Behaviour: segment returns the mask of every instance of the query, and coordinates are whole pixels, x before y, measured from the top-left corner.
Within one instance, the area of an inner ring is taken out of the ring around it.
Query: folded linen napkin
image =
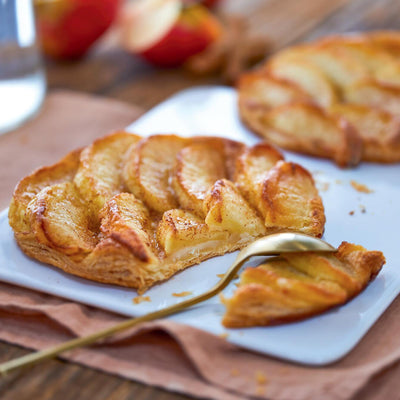
[[[89,348],[75,350],[64,354],[63,358],[119,376],[202,398],[236,400],[247,398],[262,398],[274,400],[395,399],[399,398],[400,348],[400,318],[400,298],[398,298],[355,349],[344,359],[330,366],[314,368],[289,363],[238,348],[223,339],[197,329],[165,320],[148,323]],[[7,207],[15,183],[37,166],[54,162],[70,150],[87,144],[110,131],[124,127],[140,115],[140,109],[116,101],[68,92],[57,92],[49,95],[39,116],[16,131],[0,137],[0,206]],[[41,349],[72,338],[89,334],[123,320],[124,317],[48,295],[0,282],[0,340],[34,349]]]

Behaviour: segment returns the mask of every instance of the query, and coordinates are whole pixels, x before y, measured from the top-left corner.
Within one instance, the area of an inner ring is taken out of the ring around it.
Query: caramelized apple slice
[[[198,257],[206,250],[205,246],[209,246],[211,251],[215,248],[217,251],[219,246],[214,244],[218,241],[226,242],[228,235],[225,231],[212,230],[207,226],[201,218],[187,211],[176,209],[165,212],[158,227],[157,234],[158,241],[164,250],[167,256],[171,254],[178,258],[180,250],[190,253],[190,257]]]
[[[107,200],[123,189],[123,183],[121,171],[121,164],[124,159],[127,150],[141,139],[140,137],[135,135],[124,132],[118,132],[97,140],[83,150],[81,154],[79,167],[75,177],[74,182],[78,188],[81,196],[86,199],[89,205],[89,209],[94,219]]]
[[[29,235],[31,231],[29,225],[29,221],[27,217],[26,207],[29,203],[40,191],[46,187],[59,183],[70,181],[74,178],[79,164],[80,150],[78,150],[70,153],[54,165],[40,168],[20,181],[15,190],[11,202],[9,210],[9,221],[12,228],[20,234],[25,235]]]
[[[29,204],[27,208],[27,212],[30,219],[30,225],[35,236],[38,242],[71,257],[74,261],[80,261],[86,255],[92,251],[97,242],[96,236],[89,230],[89,220],[86,205],[77,194],[75,186],[70,181],[46,187],[38,193]]]
[[[363,140],[363,148],[362,159],[367,161],[380,162],[396,162],[400,161],[400,120],[396,117],[386,111],[362,105],[352,104],[337,104],[329,110],[336,115],[344,117],[348,121],[356,128]]]
[[[132,149],[128,156],[124,171],[124,177],[126,185],[135,196],[143,201],[148,207],[159,212],[163,212],[177,207],[178,205],[173,192],[169,185],[169,181],[172,169],[175,163],[177,153],[188,143],[188,140],[174,135],[154,135],[140,141],[138,145]]]
[[[334,36],[324,40],[319,43],[320,47],[333,49],[340,48],[340,52],[356,61],[370,72],[372,77],[384,83],[395,85],[400,85],[400,64],[398,60],[383,48],[375,43],[366,35],[360,35],[352,37],[344,36]]]
[[[260,325],[267,325],[297,320],[318,314],[330,308],[346,302],[360,292],[377,275],[385,261],[383,254],[377,251],[368,251],[362,247],[344,242],[340,246],[337,253],[331,254],[320,254],[311,252],[286,254],[278,259],[273,259],[255,268],[248,268],[242,273],[239,288],[231,299],[222,299],[227,308],[223,323],[226,327],[240,327]]]
[[[347,102],[375,107],[386,111],[395,115],[400,115],[400,87],[383,84],[371,79],[367,80],[364,80],[357,83],[346,88],[344,92],[344,98]]]
[[[206,214],[205,223],[213,230],[225,230],[231,233],[242,235],[246,234],[254,238],[266,233],[266,229],[261,218],[257,214],[255,210],[251,207],[241,195],[239,191],[232,182],[223,179],[216,182],[207,196],[204,202]]]
[[[321,70],[311,63],[304,60],[294,58],[292,59],[282,58],[278,56],[274,57],[268,64],[267,69],[272,75],[290,82],[301,88],[306,93],[310,95],[313,100],[323,107],[329,106],[339,101],[337,92],[330,80],[325,76]]]
[[[204,216],[203,201],[209,189],[217,180],[225,177],[226,173],[223,140],[218,140],[212,139],[208,140],[202,139],[201,141],[192,144],[184,148],[178,153],[176,165],[172,181],[172,186],[177,196],[180,206],[187,210],[191,211],[200,216]]]
[[[398,31],[374,31],[372,32],[368,32],[368,38],[370,41],[386,51],[398,59],[400,59],[400,36]]]
[[[157,257],[152,249],[156,246],[152,243],[151,224],[151,219],[148,211],[141,201],[135,198],[135,196],[129,193],[121,193],[111,198],[100,212],[101,220],[101,231],[106,238],[110,238],[127,248],[133,255],[141,261],[147,263],[157,263]]]
[[[337,118],[330,116],[318,107],[307,104],[289,104],[275,109],[265,115],[263,136],[275,143],[287,149],[322,157],[332,158],[340,166],[346,166],[357,165],[360,161],[362,150],[362,141],[360,136],[356,130],[343,119]]]
[[[283,160],[283,156],[277,149],[266,143],[260,143],[252,147],[248,148],[237,158],[235,172],[234,180],[240,191],[248,202],[254,207],[258,206],[262,190],[262,184],[268,173],[268,172],[278,161]]]
[[[302,91],[301,88],[275,76],[268,74],[267,71],[261,70],[257,71],[251,72],[242,76],[239,82],[239,88],[241,96],[241,100],[247,107],[264,108],[274,107],[291,102],[302,102],[313,101],[306,92]]]
[[[265,226],[269,229],[274,231],[279,230],[292,230],[320,237],[323,233],[325,221],[324,209],[321,198],[319,196],[312,177],[309,172],[297,164],[279,161],[275,167],[271,169],[263,184],[261,200],[258,208],[264,218]]]
[[[331,81],[335,85],[340,88],[353,84],[358,81],[373,76],[367,67],[358,61],[358,59],[345,52],[340,46],[325,46],[323,42],[309,46],[307,51],[302,55],[303,59],[312,63],[322,71]]]

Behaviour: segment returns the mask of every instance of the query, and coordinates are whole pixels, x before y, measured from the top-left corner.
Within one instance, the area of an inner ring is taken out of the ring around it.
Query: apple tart
[[[20,181],[14,192],[9,211],[9,220],[19,246],[29,256],[62,269],[68,273],[96,281],[136,288],[140,294],[153,285],[167,279],[180,270],[209,258],[242,248],[258,237],[277,231],[296,231],[320,237],[324,231],[325,218],[323,205],[310,173],[301,166],[284,160],[282,154],[270,145],[262,143],[249,147],[235,141],[213,137],[184,138],[173,135],[156,135],[145,138],[125,132],[117,132],[97,140],[86,148],[71,153],[54,165],[38,169]]]
[[[335,253],[330,254],[313,252],[289,253],[270,259],[266,262],[256,267],[247,268],[241,273],[239,286],[231,299],[221,298],[227,309],[222,321],[225,326],[232,328],[269,325],[295,321],[319,314],[331,308],[345,303],[361,292],[378,273],[385,262],[383,254],[378,251],[368,251],[361,246],[343,242]]]
[[[244,74],[239,81],[239,107],[241,118],[250,129],[271,142],[286,149],[320,157],[331,158],[341,167],[357,165],[361,160],[386,163],[400,162],[400,32],[383,31],[349,35],[334,36],[287,48],[273,56],[257,70]]]

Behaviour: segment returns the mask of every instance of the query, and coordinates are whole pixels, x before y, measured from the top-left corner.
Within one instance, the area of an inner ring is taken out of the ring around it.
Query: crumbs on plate
[[[365,185],[357,182],[353,180],[349,182],[353,188],[359,192],[366,193],[373,193],[374,191],[369,188]]]
[[[190,291],[182,291],[184,292],[176,293],[172,293],[172,296],[177,297],[184,297],[192,294],[192,292]]]
[[[353,210],[349,212],[349,215],[353,216],[355,212],[354,210]]]
[[[135,304],[139,304],[143,302],[151,302],[151,300],[149,296],[138,296],[134,298],[133,297],[132,302]]]
[[[328,182],[316,181],[316,185],[318,190],[322,192],[324,192],[328,191],[329,187],[330,187],[330,183]]]
[[[229,337],[229,333],[225,332],[226,333],[222,333],[218,335],[220,338],[227,339]]]

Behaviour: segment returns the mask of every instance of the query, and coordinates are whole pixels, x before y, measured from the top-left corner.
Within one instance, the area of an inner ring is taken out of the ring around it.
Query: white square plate
[[[390,304],[400,291],[400,261],[398,257],[400,217],[399,207],[400,193],[400,165],[381,165],[365,163],[355,169],[340,170],[330,161],[315,159],[286,152],[286,159],[302,164],[311,171],[321,189],[327,220],[324,239],[336,246],[343,240],[360,244],[371,250],[382,250],[388,261],[375,281],[361,294],[349,303],[317,317],[301,322],[281,326],[230,330],[225,329],[220,323],[224,310],[217,297],[180,314],[170,317],[174,321],[187,324],[215,334],[228,333],[227,340],[243,347],[274,356],[310,365],[323,365],[339,359],[352,349]],[[235,253],[211,259],[178,274],[168,281],[149,290],[146,294],[152,300],[135,305],[132,300],[136,295],[135,290],[97,283],[66,274],[57,269],[30,259],[21,252],[15,242],[4,211],[0,216],[0,280],[53,294],[129,316],[138,316],[183,300],[171,294],[190,290],[196,296],[218,281],[217,274],[223,273],[235,258]],[[251,144],[256,143],[259,139],[243,127],[239,120],[236,105],[236,94],[233,89],[221,87],[200,87],[181,92],[156,107],[131,125],[127,130],[143,135],[158,133],[177,133],[186,137],[198,134],[224,136]],[[350,184],[352,180],[364,184],[374,192],[368,193],[357,192]],[[225,295],[230,295],[235,288],[233,282],[225,291]],[[255,265],[257,260],[248,263]]]

